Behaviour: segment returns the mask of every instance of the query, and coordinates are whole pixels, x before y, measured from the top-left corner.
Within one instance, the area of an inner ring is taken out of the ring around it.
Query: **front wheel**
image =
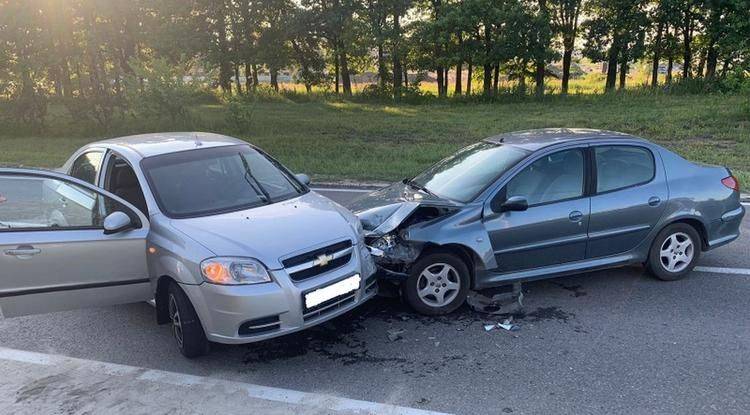
[[[169,317],[171,330],[179,350],[185,357],[192,358],[199,357],[209,352],[209,344],[204,331],[197,314],[189,299],[179,285],[173,282],[169,286],[167,296]]]
[[[411,269],[410,275],[404,283],[403,292],[405,299],[414,310],[424,315],[439,315],[451,313],[457,309],[466,299],[470,284],[470,274],[467,266],[459,257],[451,253],[443,252],[438,252],[423,256]]]
[[[701,251],[701,240],[699,235],[693,227],[684,223],[677,223],[668,226],[659,233],[654,241],[649,254],[648,269],[656,278],[667,281],[674,281],[685,277],[695,266]]]

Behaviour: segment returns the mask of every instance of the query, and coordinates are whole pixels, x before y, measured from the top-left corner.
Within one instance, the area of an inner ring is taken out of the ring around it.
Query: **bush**
[[[197,84],[185,81],[187,72],[178,65],[171,65],[163,58],[148,60],[131,59],[129,64],[135,73],[125,78],[126,101],[131,112],[136,116],[149,117],[168,117],[173,123],[178,121],[185,122],[192,119],[188,108],[200,100],[216,100],[214,95],[204,90]]]

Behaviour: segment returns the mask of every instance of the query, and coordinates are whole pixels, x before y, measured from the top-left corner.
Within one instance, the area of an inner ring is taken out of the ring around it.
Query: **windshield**
[[[438,196],[462,202],[468,202],[472,200],[497,179],[503,173],[530,153],[520,148],[506,145],[483,142],[466,147],[455,154],[437,163],[410,181],[415,184]]]
[[[141,164],[152,191],[162,211],[169,217],[193,217],[240,210],[269,204],[294,197],[307,190],[280,165],[260,152],[247,145],[238,145],[181,152],[152,157],[144,159]]]

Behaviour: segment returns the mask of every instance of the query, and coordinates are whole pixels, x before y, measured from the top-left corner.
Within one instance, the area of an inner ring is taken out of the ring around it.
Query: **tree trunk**
[[[270,82],[273,89],[277,92],[279,91],[278,76],[278,69],[274,68],[269,68],[270,76]]]
[[[378,75],[379,79],[378,82],[381,89],[385,90],[387,83],[387,70],[384,53],[382,40],[378,45],[377,48],[378,71]]]
[[[717,65],[718,55],[717,51],[713,43],[709,45],[706,55],[706,71],[705,75],[706,79],[711,79],[715,78]]]
[[[570,42],[564,41],[563,66],[562,79],[562,83],[561,87],[563,95],[567,95],[569,88],[570,70],[572,61],[573,45],[573,41]]]
[[[340,75],[340,70],[339,63],[340,59],[339,56],[337,49],[338,51],[337,47],[334,51],[334,57],[335,85],[335,92],[338,96],[339,93]]]
[[[620,91],[625,89],[628,70],[629,70],[627,61],[623,60],[620,64],[619,81],[619,87]]]
[[[536,63],[535,80],[535,96],[539,97],[543,96],[545,87],[544,83],[545,71],[546,67],[545,66],[545,62],[542,60]]]
[[[258,73],[258,69],[257,64],[253,64],[252,67],[253,91],[255,91],[257,86],[259,85]]]
[[[466,95],[469,96],[471,95],[473,71],[473,66],[470,57],[467,63],[467,76],[466,91]]]
[[[238,64],[234,64],[234,72],[237,95],[242,94],[242,87],[240,79],[240,73],[239,66]]]
[[[245,91],[248,95],[251,91],[251,87],[254,91],[255,85],[255,84],[252,77],[253,76],[253,72],[251,64],[247,63],[245,63],[245,74],[246,86]]]
[[[671,84],[672,80],[673,63],[674,61],[673,57],[670,55],[668,59],[667,71],[665,79],[665,83],[667,84]]]
[[[664,26],[664,22],[660,21],[658,25],[657,32],[654,42],[654,49],[652,66],[651,83],[651,87],[654,88],[658,86],[658,71],[661,55],[661,43],[663,34]]]
[[[608,54],[608,60],[606,81],[605,88],[607,92],[614,90],[616,85],[617,75],[617,69],[619,52],[619,48],[614,44],[610,48]]]
[[[402,75],[403,69],[401,65],[400,50],[401,27],[400,24],[400,11],[397,6],[393,16],[394,20],[393,24],[394,36],[394,42],[392,54],[393,54],[393,87],[394,99],[399,100],[402,93],[401,89],[402,87]]]
[[[454,92],[454,96],[460,96],[462,93],[462,62],[459,61],[456,65],[456,74]]]
[[[493,96],[497,96],[498,94],[499,78],[499,64],[494,65],[493,74],[493,86],[492,88],[493,92]]]
[[[343,91],[345,95],[350,96],[352,95],[352,91],[350,74],[348,66],[348,61],[346,53],[342,52],[340,55],[341,63],[340,63]]]
[[[407,65],[403,65],[403,83],[404,87],[408,87],[409,85],[408,74],[408,70],[406,66]]]
[[[684,16],[683,37],[683,70],[682,75],[684,80],[691,77],[692,51],[691,45],[692,39],[692,32],[693,20],[689,5],[685,12]]]
[[[492,92],[492,74],[493,66],[489,64],[483,64],[483,93],[487,96],[491,96]]]
[[[437,83],[438,95],[439,97],[443,97],[443,85],[444,81],[443,76],[444,78],[444,72],[442,67],[437,67],[436,69]]]

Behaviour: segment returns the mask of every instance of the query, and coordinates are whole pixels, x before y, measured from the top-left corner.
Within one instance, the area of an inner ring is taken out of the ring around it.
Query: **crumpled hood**
[[[401,182],[398,182],[368,194],[350,203],[347,207],[359,217],[365,230],[375,234],[385,234],[395,229],[421,205],[456,205],[453,202],[430,195]]]
[[[211,251],[217,256],[233,256],[250,257],[258,259],[270,269],[279,269],[283,267],[280,262],[280,258],[295,253],[303,253],[315,246],[323,245],[327,242],[349,238],[356,244],[357,238],[354,230],[345,217],[347,213],[343,208],[326,198],[311,191],[306,194],[294,199],[241,211],[204,217],[172,220],[171,225]]]

